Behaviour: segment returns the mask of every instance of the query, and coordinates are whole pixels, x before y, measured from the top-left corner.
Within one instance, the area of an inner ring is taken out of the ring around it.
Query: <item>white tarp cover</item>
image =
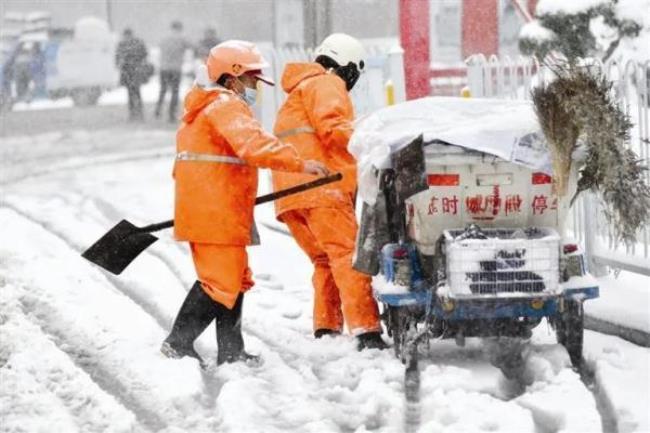
[[[460,98],[456,97],[427,97],[384,108],[358,120],[348,148],[358,161],[359,194],[365,202],[373,205],[377,191],[377,184],[374,173],[374,168],[390,168],[390,155],[423,133],[425,143],[435,140],[494,155],[505,160],[550,173],[550,158],[532,103],[528,101]]]

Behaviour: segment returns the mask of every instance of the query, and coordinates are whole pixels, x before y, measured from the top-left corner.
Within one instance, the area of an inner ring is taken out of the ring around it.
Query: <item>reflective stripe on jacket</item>
[[[348,141],[353,131],[352,123],[354,116],[352,103],[343,80],[335,74],[329,73],[317,63],[291,63],[286,66],[282,79],[283,90],[288,93],[286,101],[279,110],[274,129],[275,135],[295,148],[303,159],[314,159],[324,163],[331,171],[340,172],[345,176],[342,181],[281,199],[276,202],[276,212],[280,220],[283,212],[294,209],[303,209],[315,207],[339,207],[344,204],[348,205],[353,198],[356,187],[356,161],[347,150]],[[273,171],[273,183],[275,191],[293,186],[314,179],[299,173],[284,173]]]
[[[224,88],[207,90],[194,86],[186,96],[184,120],[177,133],[177,154],[181,156],[174,163],[175,193],[175,217],[174,234],[178,240],[229,245],[250,245],[254,202],[257,192],[257,167],[299,172],[303,170],[304,164],[293,148],[282,143],[274,136],[266,132],[254,117],[253,113],[240,97]],[[245,163],[232,163],[239,160]],[[205,159],[216,159],[210,162]]]

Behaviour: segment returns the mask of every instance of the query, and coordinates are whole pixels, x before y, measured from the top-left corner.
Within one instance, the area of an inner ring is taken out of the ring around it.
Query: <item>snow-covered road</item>
[[[407,407],[404,396],[404,368],[390,351],[357,352],[351,336],[314,340],[311,333],[311,266],[289,237],[261,226],[262,246],[249,249],[257,285],[245,299],[244,328],[248,349],[263,356],[265,363],[256,369],[237,364],[202,371],[193,359],[167,360],[157,350],[195,276],[186,246],[173,241],[168,231],[118,278],[84,261],[79,254],[122,217],[138,225],[170,219],[173,207],[172,181],[173,131],[110,129],[2,138],[0,176],[2,199],[0,211],[0,431],[5,432],[265,432],[401,432],[411,429],[421,432],[649,432],[650,351],[609,336],[586,332],[585,355],[589,368],[582,378],[570,368],[568,356],[544,323],[524,350],[526,362],[522,378],[512,382],[490,364],[488,349],[480,340],[470,339],[463,349],[448,341],[436,341],[423,350],[421,397],[419,407]],[[207,360],[215,357],[214,327],[200,338],[197,349]],[[261,220],[273,217],[270,204],[255,210]],[[419,414],[419,421],[407,417]]]

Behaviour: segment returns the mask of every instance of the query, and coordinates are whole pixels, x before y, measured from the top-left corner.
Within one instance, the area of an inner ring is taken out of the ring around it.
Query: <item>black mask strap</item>
[[[354,86],[360,77],[360,73],[355,64],[350,62],[345,66],[341,66],[335,69],[335,73],[345,81],[347,90],[350,91]]]

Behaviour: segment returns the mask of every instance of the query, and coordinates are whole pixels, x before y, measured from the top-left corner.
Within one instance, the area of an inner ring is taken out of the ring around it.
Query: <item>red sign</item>
[[[459,186],[459,174],[429,174],[427,177],[428,185],[433,186]]]
[[[536,172],[532,174],[532,185],[551,184],[552,182],[552,177],[544,173],[538,172]]]

